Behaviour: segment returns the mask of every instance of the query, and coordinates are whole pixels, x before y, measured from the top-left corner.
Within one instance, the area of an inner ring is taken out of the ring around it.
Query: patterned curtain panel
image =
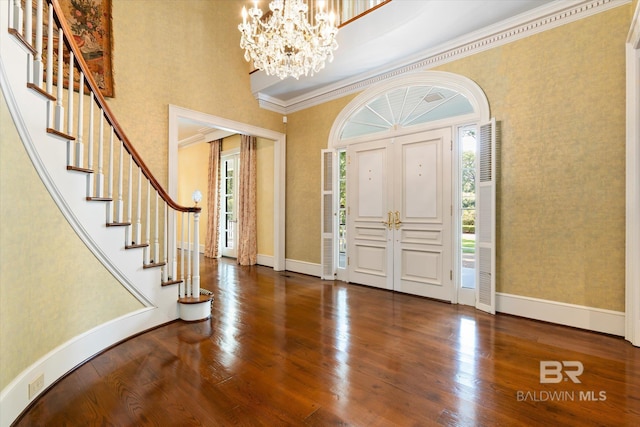
[[[256,199],[256,181],[257,177],[256,173],[257,165],[256,138],[251,136],[241,135],[240,158],[240,169],[238,207],[239,235],[238,243],[237,260],[238,264],[243,265],[252,265],[256,264],[257,258],[257,238]]]
[[[205,246],[204,257],[215,258],[219,257],[219,208],[220,158],[222,139],[210,142],[210,145],[207,202],[207,217]]]

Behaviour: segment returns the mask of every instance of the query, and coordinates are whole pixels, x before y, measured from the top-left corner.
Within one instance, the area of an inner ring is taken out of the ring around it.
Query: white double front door
[[[361,143],[349,146],[347,151],[348,165],[348,177],[347,181],[349,254],[348,277],[351,282],[449,301],[453,298],[452,264],[453,260],[452,246],[451,155],[451,129],[446,128],[387,140]]]

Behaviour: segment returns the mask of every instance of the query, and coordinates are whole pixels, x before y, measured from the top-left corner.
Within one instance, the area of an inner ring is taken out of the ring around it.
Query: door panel
[[[391,150],[386,142],[379,142],[359,144],[348,147],[348,170],[349,212],[348,216],[349,256],[348,263],[349,281],[387,289],[391,289],[393,253],[390,249],[390,231],[387,224],[389,200],[391,196],[389,177],[391,164],[390,159]]]
[[[395,226],[394,241],[395,262],[394,279],[394,289],[402,292],[451,301],[453,296],[453,285],[449,275],[452,267],[451,188],[451,129],[443,129],[397,139],[395,146],[395,170],[399,171],[400,177],[396,176],[394,206],[399,209],[400,223]]]
[[[451,190],[451,129],[443,129],[399,138],[392,141],[380,141],[353,145],[348,148],[349,163],[348,198],[351,211],[348,217],[349,234],[349,281],[424,296],[452,301],[453,295],[453,285],[449,275],[452,267]]]

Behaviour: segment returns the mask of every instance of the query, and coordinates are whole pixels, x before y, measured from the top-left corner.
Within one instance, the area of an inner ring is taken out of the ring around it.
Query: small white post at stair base
[[[186,295],[186,288],[185,265],[185,242],[184,238],[185,234],[185,212],[182,212],[181,217],[181,234],[180,238],[181,262],[181,282],[179,286],[179,294],[180,298],[184,298]]]
[[[193,296],[192,291],[192,267],[191,236],[191,213],[187,213],[187,244],[186,248],[187,254],[187,271],[186,294],[188,296]]]
[[[200,212],[194,212],[194,241],[192,250],[193,254],[193,266],[192,289],[192,295],[194,298],[198,298],[200,294],[199,256],[199,220]]]

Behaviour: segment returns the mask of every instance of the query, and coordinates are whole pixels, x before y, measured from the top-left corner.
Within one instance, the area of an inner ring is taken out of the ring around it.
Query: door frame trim
[[[177,194],[178,162],[178,148],[179,142],[178,138],[179,118],[201,122],[213,128],[260,137],[274,141],[274,217],[273,230],[274,234],[273,261],[273,269],[277,271],[285,270],[285,235],[286,213],[285,201],[286,191],[285,185],[286,169],[286,134],[235,121],[169,104],[168,155],[168,190],[171,197],[175,198]]]

